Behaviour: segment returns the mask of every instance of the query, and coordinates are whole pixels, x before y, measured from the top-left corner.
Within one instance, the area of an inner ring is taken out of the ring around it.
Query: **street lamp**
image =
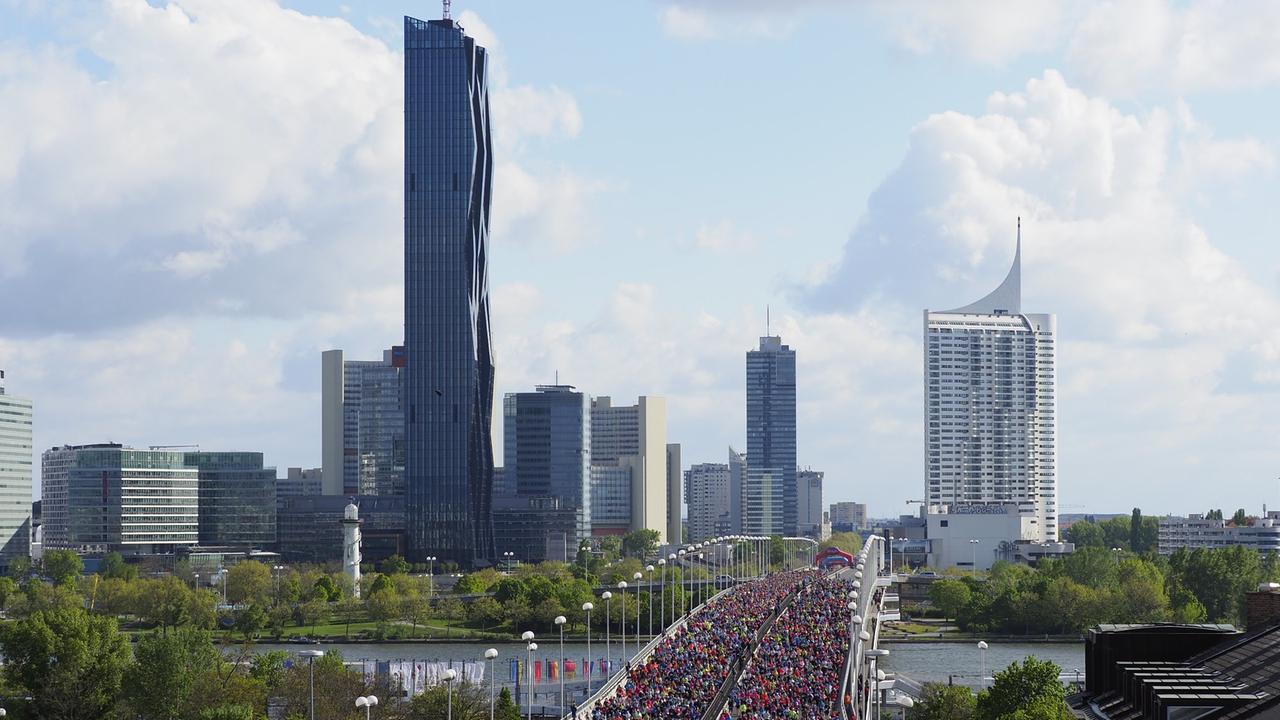
[[[554,624],[558,626],[560,638],[560,658],[559,667],[560,689],[561,694],[560,703],[562,715],[565,704],[564,667],[564,625],[567,621],[566,616],[560,615],[554,618]]]
[[[494,672],[493,667],[494,661],[498,655],[496,648],[489,648],[484,652],[484,657],[488,662],[488,669],[490,693],[490,720],[494,720],[495,712],[494,679]]]
[[[532,704],[533,698],[532,675],[533,652],[537,649],[537,644],[533,641],[535,634],[531,631],[525,631],[522,635],[522,639],[527,642],[527,651],[528,657],[526,665],[526,682],[528,694],[527,707],[528,709],[527,714],[528,720],[532,720]]]
[[[447,719],[451,720],[452,702],[452,682],[457,678],[457,671],[451,668],[444,671],[442,676],[447,688]]]
[[[635,572],[632,578],[636,585],[635,590],[635,597],[636,613],[637,627],[635,633],[636,651],[639,652],[639,639],[641,626],[639,609],[640,591],[640,582],[643,577],[643,573],[639,572]]]
[[[504,559],[504,563],[506,567],[506,572],[510,573],[514,556],[514,552],[507,551],[502,553]]]
[[[977,646],[981,654],[981,665],[982,669],[981,682],[981,686],[985,688],[986,664],[986,652],[988,648],[988,644],[984,641],[979,641]]]
[[[894,537],[892,532],[887,532],[887,540],[889,560],[889,575],[892,576],[894,571],[893,560],[893,549],[892,544]]]
[[[275,591],[277,604],[280,600],[280,573],[285,567],[281,565],[274,565],[272,569],[273,569],[275,576]]]
[[[878,659],[888,656],[890,654],[887,649],[869,649],[864,652],[864,656],[869,660],[873,669],[871,675],[872,682],[875,682],[875,693],[872,697],[873,709],[869,717],[876,717],[875,708],[878,704],[878,697],[880,688],[879,681],[883,676],[875,666]]]
[[[435,556],[429,556],[425,558],[429,563],[429,596],[434,596],[434,563],[438,558]]]
[[[606,679],[610,676],[612,670],[611,649],[611,633],[610,610],[610,601],[613,594],[608,591],[604,591],[601,596],[606,603]]]
[[[970,539],[969,542],[971,545],[973,553],[972,568],[973,573],[976,578],[977,572],[977,564],[976,559],[977,551],[977,547],[980,542],[978,539]]]
[[[309,720],[315,720],[314,687],[314,660],[324,656],[324,651],[320,650],[303,650],[298,652],[299,657],[307,658],[309,662]]]
[[[683,562],[686,551],[682,549],[678,551],[676,559],[681,566],[680,588],[682,595],[685,595],[685,600],[687,603],[687,591],[685,590],[688,580],[687,564]],[[673,609],[673,622],[676,616]],[[674,609],[674,598],[673,600],[673,607]],[[682,610],[684,609],[682,602]]]
[[[648,591],[648,612],[649,636],[653,638],[652,613],[653,598],[652,585],[652,575],[655,569],[654,565],[650,564],[645,569],[648,575],[647,579]]]
[[[366,711],[366,720],[370,719],[371,708],[379,703],[377,696],[370,694],[372,695],[357,697],[355,701],[355,706],[358,708],[364,708]]]
[[[701,602],[700,600],[699,605],[706,603],[706,586],[704,580],[699,587]],[[699,552],[697,556],[700,565],[702,565],[705,572],[704,553]]]
[[[617,586],[621,593],[620,626],[622,638],[621,639],[622,648],[621,653],[621,658],[625,664],[627,656],[626,641],[626,630],[625,626],[626,616],[626,595],[625,591],[628,586],[627,581],[619,581]]]
[[[590,697],[591,693],[591,612],[594,608],[593,603],[587,602],[582,605],[582,609],[586,614],[587,644],[587,653],[585,670],[587,675],[588,687],[587,697]]]
[[[665,634],[666,623],[665,620],[665,610],[666,606],[665,597],[665,569],[667,560],[664,558],[658,560],[660,579],[660,624]]]

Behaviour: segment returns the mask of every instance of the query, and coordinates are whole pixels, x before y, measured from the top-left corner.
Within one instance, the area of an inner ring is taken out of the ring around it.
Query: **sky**
[[[922,310],[963,306],[1005,277],[1022,217],[1024,310],[1058,314],[1059,482],[1061,511],[1176,513],[1280,505],[1280,190],[1275,165],[1280,132],[1280,6],[1266,0],[941,2],[702,0],[455,1],[453,16],[494,55],[490,89],[496,158],[490,279],[499,396],[556,380],[629,404],[641,393],[668,397],[669,441],[682,443],[684,462],[725,462],[729,446],[745,446],[745,354],[765,331],[765,317],[798,355],[799,462],[826,472],[825,501],[866,501],[873,516],[899,515],[923,492]],[[439,17],[439,3],[395,0],[0,0],[0,360],[11,394],[35,399],[35,448],[100,441],[262,451],[276,467],[320,465],[320,351],[336,347],[368,360],[402,339],[402,16]]]

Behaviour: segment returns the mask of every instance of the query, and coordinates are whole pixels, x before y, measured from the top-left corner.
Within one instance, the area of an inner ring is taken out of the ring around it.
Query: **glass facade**
[[[345,361],[343,365],[343,493],[349,495],[403,495],[405,454],[402,373],[404,362],[403,346],[385,351],[383,361]]]
[[[592,417],[589,397],[568,386],[541,386],[536,392],[508,394],[504,399],[504,447],[503,492],[495,495],[495,530],[499,552],[512,551],[521,561],[562,560],[567,546],[571,560],[580,542],[591,535],[591,457]]]
[[[405,521],[405,498],[389,496],[357,496],[353,498],[329,495],[294,495],[283,498],[277,521],[278,551],[286,561],[322,563],[341,560],[343,552],[343,530],[341,522],[346,505],[353,502],[359,507],[362,557],[365,562],[376,563],[394,554],[405,555],[403,528]]]
[[[760,535],[796,535],[798,514],[796,484],[796,354],[776,336],[761,337],[758,351],[748,351],[746,360],[747,434],[747,477],[743,495],[742,520],[744,533]]]
[[[410,558],[420,561],[428,555],[469,565],[491,562],[495,556],[491,505],[493,465],[491,429],[494,371],[491,351],[487,261],[492,172],[486,52],[452,20],[423,21],[406,17],[404,29],[405,95],[405,295],[406,392],[405,445],[406,526]]]
[[[7,570],[11,559],[29,557],[32,512],[33,414],[32,401],[6,394],[4,386],[4,373],[0,370],[0,570]]]
[[[274,467],[264,468],[262,452],[187,452],[184,464],[197,469],[199,502],[198,525],[199,544],[207,546],[245,546],[258,549],[274,545],[276,538],[276,471]]]

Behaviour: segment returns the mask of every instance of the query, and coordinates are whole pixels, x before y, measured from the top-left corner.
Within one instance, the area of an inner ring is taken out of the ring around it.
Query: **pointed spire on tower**
[[[1005,279],[996,289],[980,300],[963,307],[945,311],[950,314],[1021,314],[1021,227],[1019,215],[1017,222],[1015,254],[1012,265]]]

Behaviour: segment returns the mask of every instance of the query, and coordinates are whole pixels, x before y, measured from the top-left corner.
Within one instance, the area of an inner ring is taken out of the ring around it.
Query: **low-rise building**
[[[929,546],[928,566],[941,569],[950,568],[985,571],[999,558],[1003,548],[1013,543],[1038,540],[1040,536],[1036,523],[1036,514],[1021,511],[1016,504],[993,503],[989,504],[965,504],[930,506],[926,517]]]
[[[1235,526],[1223,520],[1208,519],[1199,514],[1192,514],[1185,517],[1172,516],[1160,518],[1158,532],[1158,552],[1167,556],[1179,548],[1191,549],[1210,549],[1237,546],[1249,547],[1261,553],[1280,551],[1280,511],[1269,511],[1251,526]]]

